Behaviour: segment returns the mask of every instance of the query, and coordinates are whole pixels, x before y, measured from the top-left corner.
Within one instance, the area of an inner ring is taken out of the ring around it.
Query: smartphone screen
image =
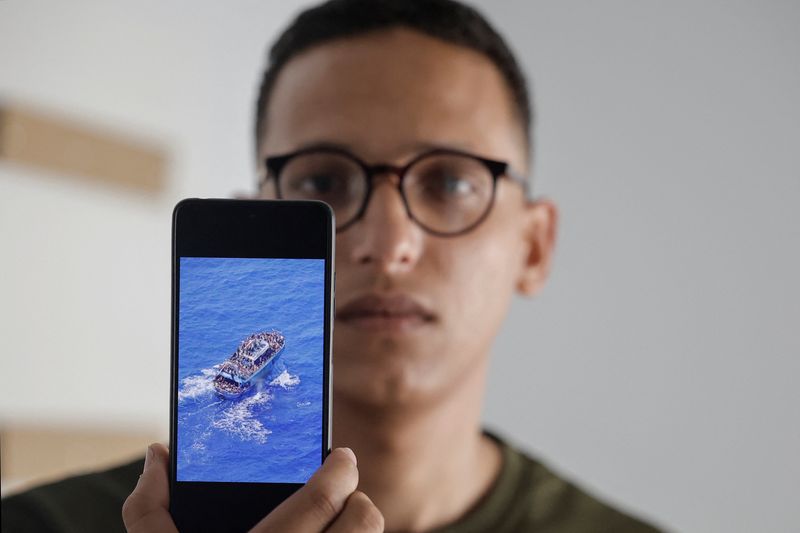
[[[173,295],[172,497],[171,510],[180,530],[209,527],[208,505],[224,506],[226,516],[237,515],[236,522],[222,521],[233,530],[250,527],[312,476],[330,450],[330,358],[333,254],[332,215],[325,203],[309,202],[220,200],[187,200],[178,205],[174,216]]]
[[[322,455],[325,265],[324,259],[247,258],[180,257],[180,285],[177,429],[177,481],[284,483],[305,483],[319,466]]]

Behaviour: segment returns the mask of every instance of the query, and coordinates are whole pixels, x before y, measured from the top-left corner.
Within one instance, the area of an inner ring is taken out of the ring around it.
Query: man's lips
[[[433,321],[435,317],[434,313],[426,306],[410,295],[404,294],[388,294],[370,293],[354,298],[336,310],[336,319],[358,325],[372,327],[408,327]]]

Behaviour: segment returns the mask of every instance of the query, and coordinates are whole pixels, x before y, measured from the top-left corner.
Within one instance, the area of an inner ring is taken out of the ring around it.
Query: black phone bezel
[[[332,211],[326,203],[315,201],[203,199],[184,199],[174,207],[172,221],[172,258],[170,416],[170,448],[174,449],[177,442],[178,346],[180,277],[179,272],[180,257],[325,258],[324,362],[323,381],[322,462],[331,450],[331,362],[335,271],[334,267],[335,225]],[[179,530],[245,531],[303,485],[294,483],[258,483],[196,482],[176,481],[177,454],[171,452],[169,468],[170,512]]]

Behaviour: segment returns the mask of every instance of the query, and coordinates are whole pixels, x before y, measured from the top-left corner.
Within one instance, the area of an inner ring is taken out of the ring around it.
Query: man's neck
[[[485,368],[474,368],[454,389],[430,405],[405,409],[378,409],[367,407],[338,396],[334,400],[334,446],[350,446],[357,455],[360,478],[359,489],[368,495],[384,515],[386,531],[425,531],[454,521],[473,505],[488,489],[498,474],[502,461],[500,451],[494,442],[482,434],[480,420],[485,374]]]

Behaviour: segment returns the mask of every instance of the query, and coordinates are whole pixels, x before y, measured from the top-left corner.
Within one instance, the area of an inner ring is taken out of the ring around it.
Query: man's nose
[[[397,185],[397,177],[390,174],[384,174],[374,180],[372,193],[363,218],[347,231],[352,231],[355,244],[352,249],[352,258],[355,263],[363,265],[370,265],[386,274],[401,274],[414,268],[422,251],[423,230],[410,218]]]

